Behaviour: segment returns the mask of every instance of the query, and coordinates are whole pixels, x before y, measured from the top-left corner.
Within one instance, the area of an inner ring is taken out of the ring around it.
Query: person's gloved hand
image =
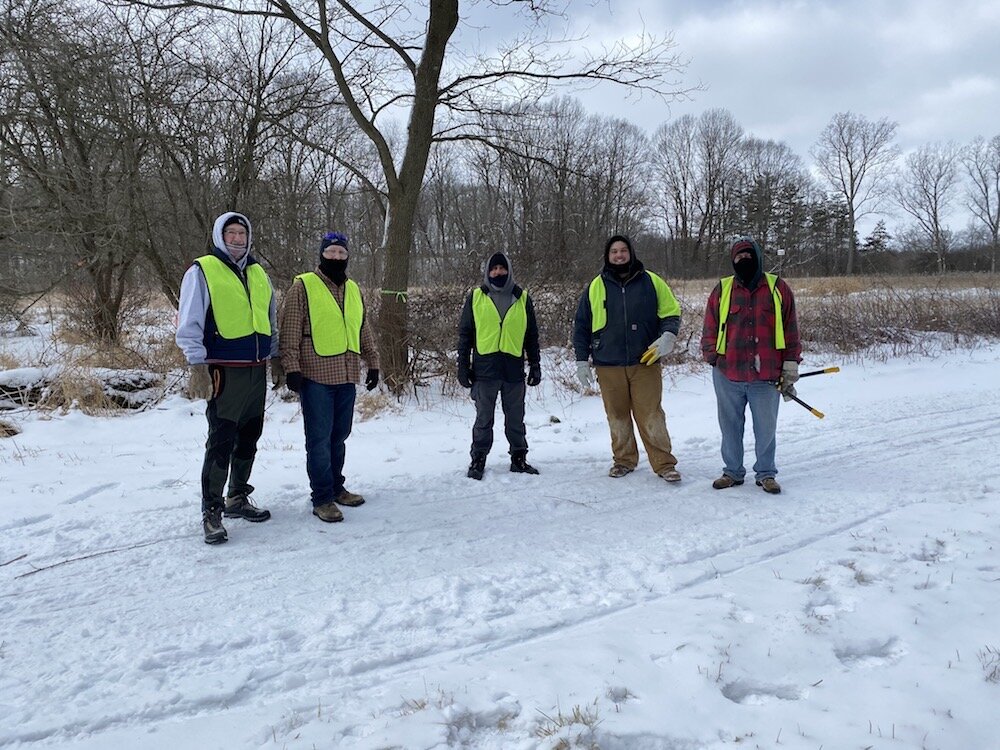
[[[528,386],[537,386],[541,380],[540,363],[530,363],[526,382]]]
[[[277,390],[286,384],[286,374],[279,358],[272,358],[270,361],[272,381],[272,390]]]
[[[674,347],[676,339],[676,335],[670,332],[664,332],[661,336],[654,341],[647,349],[640,358],[640,362],[648,366],[655,364],[661,358],[672,351]]]
[[[792,400],[792,397],[797,395],[794,385],[799,379],[798,362],[792,360],[783,362],[781,373],[779,380],[778,389],[782,394],[785,401]]]
[[[471,388],[474,380],[473,376],[468,363],[465,361],[460,361],[458,365],[457,378],[459,383],[465,388]]]
[[[191,399],[201,399],[210,400],[213,395],[213,386],[208,364],[197,364],[190,366],[190,371],[186,394]]]
[[[593,375],[589,363],[586,361],[578,361],[576,364],[577,371],[576,375],[581,385],[584,389],[590,389],[593,385]]]
[[[299,393],[301,388],[302,378],[301,372],[297,371],[291,371],[286,374],[286,385],[289,390],[295,393]]]
[[[375,369],[369,369],[366,374],[365,385],[367,391],[372,391],[379,384],[380,372],[376,367]]]

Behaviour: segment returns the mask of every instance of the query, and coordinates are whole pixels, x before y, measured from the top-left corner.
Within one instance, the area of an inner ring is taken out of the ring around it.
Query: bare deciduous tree
[[[958,166],[959,152],[953,143],[926,145],[906,157],[904,169],[897,182],[894,191],[897,202],[904,211],[915,219],[920,229],[927,238],[935,254],[939,273],[946,271],[949,234],[944,222],[958,185]]]
[[[664,190],[668,222],[682,250],[688,250],[688,264],[699,264],[701,273],[711,274],[726,231],[725,218],[739,187],[738,175],[744,131],[728,110],[712,109],[695,118],[684,116],[676,122],[661,126],[653,137],[658,161],[658,176]]]
[[[991,242],[991,272],[997,272],[998,253],[1000,255],[1000,135],[996,135],[988,141],[981,137],[977,138],[963,151],[962,160],[971,182],[967,195],[969,209],[988,231]]]
[[[893,144],[897,124],[885,118],[874,121],[850,112],[835,114],[820,136],[811,153],[821,174],[837,194],[845,201],[849,211],[850,236],[846,272],[850,274],[854,273],[857,251],[857,223],[860,218],[877,211],[888,187],[892,167],[898,155],[898,148]]]

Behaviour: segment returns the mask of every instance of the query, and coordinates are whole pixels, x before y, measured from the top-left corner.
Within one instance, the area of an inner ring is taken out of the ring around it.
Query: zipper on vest
[[[623,309],[623,316],[625,324],[624,346],[625,350],[625,362],[623,366],[626,366],[629,359],[629,347],[628,343],[629,339],[629,320],[627,311],[626,292],[626,283],[621,285]]]

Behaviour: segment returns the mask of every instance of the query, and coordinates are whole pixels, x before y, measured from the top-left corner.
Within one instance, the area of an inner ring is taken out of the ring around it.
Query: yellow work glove
[[[665,332],[649,346],[640,358],[640,363],[650,366],[656,363],[661,358],[672,351],[674,347],[676,339],[676,335],[670,332]]]

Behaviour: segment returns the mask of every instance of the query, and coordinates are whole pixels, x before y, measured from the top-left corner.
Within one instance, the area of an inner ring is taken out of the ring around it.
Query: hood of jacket
[[[513,271],[511,262],[508,256],[501,252],[494,252],[488,259],[485,266],[483,274],[483,284],[485,289],[492,293],[507,294],[511,294],[515,284]],[[504,265],[508,270],[506,283],[501,287],[494,286],[490,283],[489,270],[498,263]]]
[[[225,212],[216,218],[213,228],[212,235],[213,246],[227,256],[229,256],[222,237],[223,227],[230,218],[234,217],[238,217],[245,221],[248,228],[247,246],[246,253],[243,257],[248,259],[253,249],[252,238],[252,226],[249,220],[245,215],[235,212]]]
[[[730,250],[730,255],[735,274],[736,270],[735,258],[739,254],[747,250],[751,251],[756,264],[756,268],[754,274],[749,280],[743,280],[737,272],[736,278],[749,288],[754,288],[763,276],[763,253],[756,241],[748,237],[742,237],[734,242]]]

